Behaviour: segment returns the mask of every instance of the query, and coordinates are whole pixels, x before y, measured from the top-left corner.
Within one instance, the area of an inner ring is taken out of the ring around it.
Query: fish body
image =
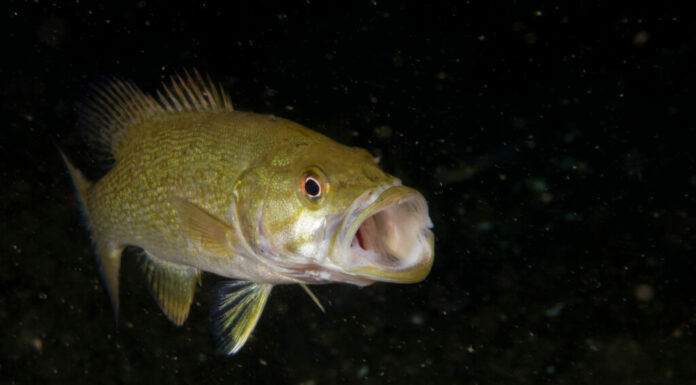
[[[433,263],[433,236],[426,203],[422,195],[381,170],[367,151],[338,143],[299,124],[278,117],[234,110],[225,91],[198,75],[174,78],[157,100],[130,82],[116,79],[101,87],[94,87],[80,113],[91,143],[112,160],[112,168],[100,179],[92,184],[63,155],[76,187],[97,256],[98,265],[117,317],[118,311],[118,274],[122,251],[129,245],[142,249],[144,271],[154,297],[168,318],[178,326],[185,322],[202,270],[236,280],[220,287],[214,309],[214,332],[219,348],[227,354],[235,353],[243,346],[257,322],[274,284],[314,284],[341,282],[365,286],[377,281],[409,283],[424,279]]]

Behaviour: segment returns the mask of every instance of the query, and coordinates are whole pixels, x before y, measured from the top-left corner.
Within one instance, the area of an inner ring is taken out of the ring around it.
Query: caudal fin
[[[82,210],[84,210],[86,216],[88,216],[86,204],[85,197],[89,188],[91,187],[92,183],[88,181],[81,171],[76,168],[70,161],[60,148],[58,146],[58,150],[71,176]]]
[[[92,185],[83,174],[83,173],[74,166],[59,147],[58,150],[62,157],[71,176],[81,208],[83,214],[86,220],[95,249],[97,264],[111,301],[116,323],[118,322],[119,302],[119,296],[118,292],[119,284],[118,280],[120,265],[120,260],[123,249],[123,246],[115,245],[105,239],[100,239],[98,235],[93,232],[93,228],[90,224],[90,214],[86,199],[88,192]]]

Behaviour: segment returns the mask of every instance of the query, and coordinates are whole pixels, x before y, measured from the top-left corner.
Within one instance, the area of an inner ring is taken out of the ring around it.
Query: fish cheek
[[[294,187],[290,185],[284,177],[274,179],[268,189],[265,199],[262,217],[263,226],[276,243],[286,244],[291,239],[296,220],[302,209],[299,204]]]
[[[263,226],[267,234],[269,244],[279,256],[306,258],[309,251],[308,245],[316,242],[317,231],[323,221],[316,217],[316,205],[308,201],[302,193],[300,184],[305,170],[289,167],[283,170],[277,170],[267,192],[263,210]]]
[[[275,254],[282,253],[284,242],[291,237],[298,202],[293,189],[294,185],[290,182],[289,171],[286,167],[280,167],[272,164],[267,167],[258,167],[245,171],[238,180],[234,190],[237,206],[237,214],[242,234],[253,249],[261,255]]]
[[[238,179],[234,191],[236,197],[239,222],[243,234],[252,248],[261,255],[287,255],[288,252],[300,249],[302,241],[297,241],[297,224],[306,209],[304,199],[300,193],[300,183],[303,173],[285,156],[283,162],[274,161],[266,162],[260,161],[263,165],[245,171]]]
[[[249,244],[256,250],[260,239],[264,236],[258,232],[264,230],[259,226],[264,208],[267,183],[263,183],[270,179],[264,169],[260,168],[249,169],[242,173],[237,181],[233,192],[235,196],[236,203],[237,217],[242,234]]]

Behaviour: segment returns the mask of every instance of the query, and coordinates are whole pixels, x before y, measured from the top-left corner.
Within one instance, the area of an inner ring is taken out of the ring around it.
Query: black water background
[[[3,220],[0,226],[0,383],[194,383],[459,383],[463,384],[520,383],[696,383],[694,324],[694,195],[694,23],[680,7],[661,2],[648,8],[589,2],[518,2],[386,3],[365,1],[342,5],[310,2],[215,4],[44,2],[10,2],[3,7],[4,55],[0,68],[4,130],[0,130]],[[363,289],[337,284],[314,290],[328,308],[323,316],[298,287],[277,288],[253,337],[238,356],[229,359],[216,354],[209,332],[209,306],[216,277],[206,275],[189,320],[182,329],[169,324],[147,292],[133,257],[124,261],[120,326],[115,330],[107,297],[100,283],[67,176],[50,139],[51,135],[93,179],[101,174],[75,128],[74,104],[88,83],[104,74],[118,74],[154,91],[169,73],[195,67],[224,83],[239,109],[276,114],[304,124],[348,144],[361,146],[382,157],[383,167],[427,195],[437,236],[435,265],[426,282],[408,286],[379,284]]]

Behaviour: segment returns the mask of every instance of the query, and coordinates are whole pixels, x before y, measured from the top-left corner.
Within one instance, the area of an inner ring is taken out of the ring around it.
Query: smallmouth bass
[[[126,80],[114,79],[105,85],[92,87],[86,102],[80,108],[81,123],[86,129],[90,144],[109,157],[113,166],[99,181],[91,182],[62,154],[76,189],[95,250],[98,267],[117,319],[119,308],[119,271],[122,251],[129,245],[142,249],[142,268],[156,302],[170,321],[179,326],[186,320],[202,270],[234,280],[219,287],[213,310],[213,332],[218,348],[228,356],[239,351],[251,334],[275,284],[300,284],[321,309],[321,305],[306,285],[340,282],[364,286],[380,281],[411,284],[426,278],[434,259],[434,239],[426,201],[418,191],[402,185],[400,180],[382,171],[367,151],[342,145],[299,124],[278,117],[234,110],[226,91],[196,72],[173,78],[154,98]]]

